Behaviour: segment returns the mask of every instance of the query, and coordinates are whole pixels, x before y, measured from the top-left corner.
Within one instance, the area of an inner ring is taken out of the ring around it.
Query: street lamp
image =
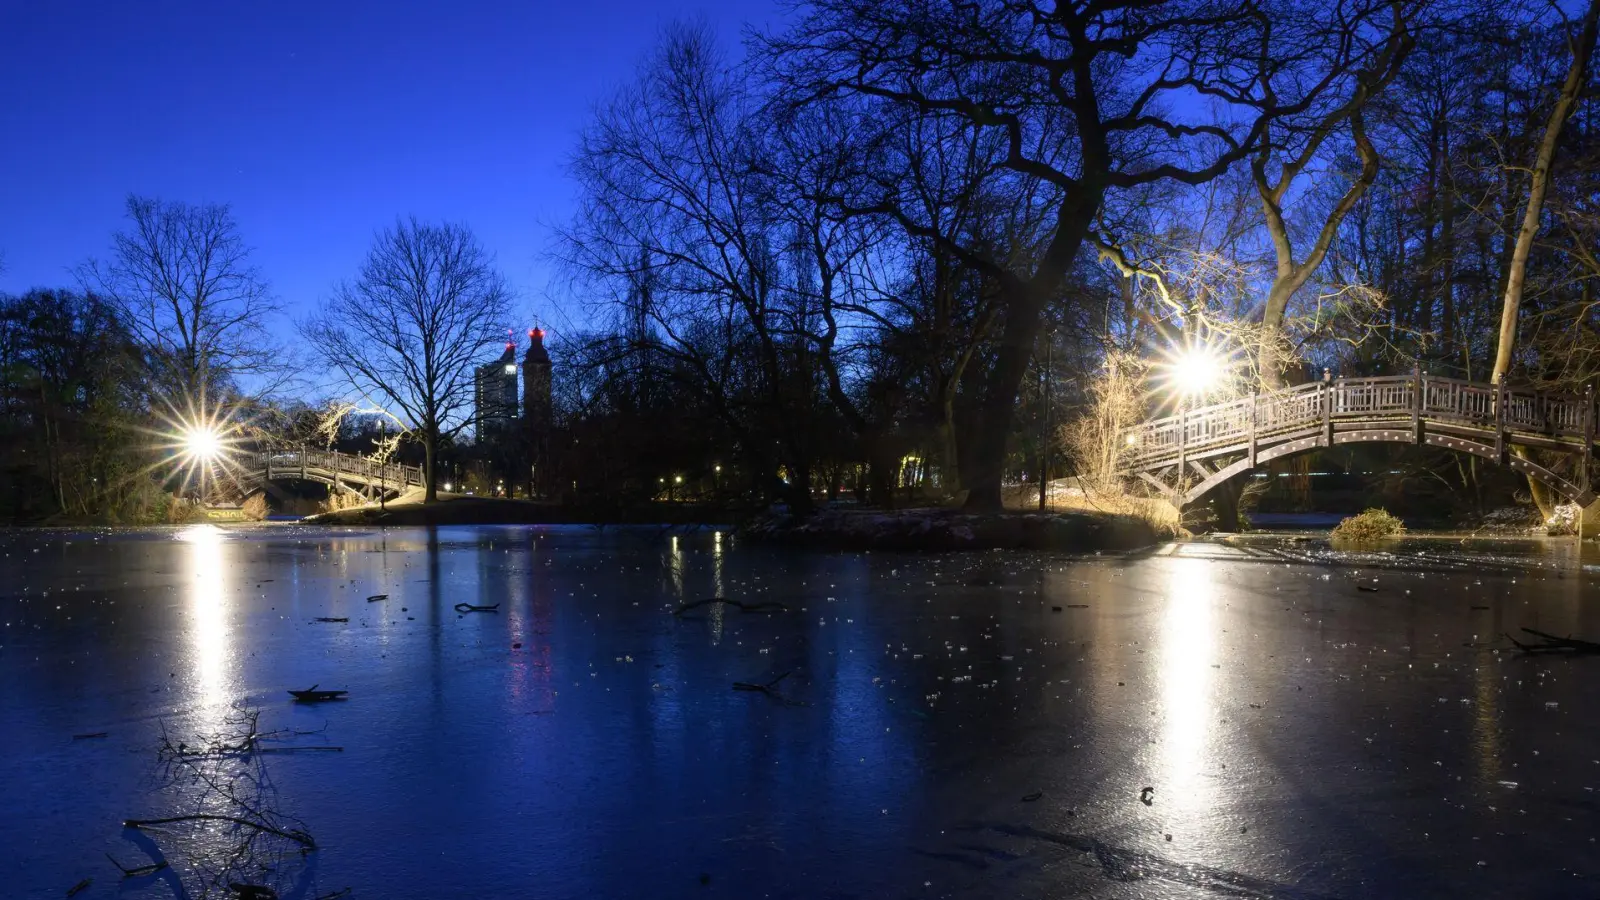
[[[198,467],[200,475],[200,505],[205,506],[208,472],[213,462],[221,455],[223,448],[222,434],[209,424],[185,426],[182,433],[182,452]]]
[[[1169,365],[1168,379],[1169,387],[1185,397],[1201,396],[1221,387],[1226,371],[1226,362],[1216,349],[1206,344],[1195,344],[1187,347],[1173,357]]]
[[[212,426],[193,426],[186,429],[183,436],[184,449],[186,454],[199,461],[208,463],[220,453],[222,444],[221,436]]]

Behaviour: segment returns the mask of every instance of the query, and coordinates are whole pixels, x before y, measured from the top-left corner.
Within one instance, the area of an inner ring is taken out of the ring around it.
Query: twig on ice
[[[1506,638],[1524,653],[1532,654],[1546,652],[1568,652],[1578,654],[1600,654],[1600,643],[1568,637],[1564,638],[1533,629],[1524,627],[1522,631],[1543,639],[1543,643],[1524,643],[1506,634]]]
[[[718,597],[714,597],[680,605],[674,610],[674,615],[680,616],[684,613],[703,606],[720,603],[738,608],[741,612],[764,613],[789,611],[789,607],[785,604],[775,601],[770,601],[755,603],[749,603]]]
[[[176,816],[143,820],[133,819],[125,820],[123,824],[125,828],[141,829],[183,822],[202,821],[225,822],[267,833],[293,841],[308,849],[316,849],[316,844],[308,833],[298,830],[283,830],[262,822],[241,817],[217,814],[187,814]]]
[[[124,866],[107,852],[107,857],[118,870],[122,872],[124,878],[137,877],[150,874],[167,868],[168,864],[164,859],[150,864],[130,868]]]

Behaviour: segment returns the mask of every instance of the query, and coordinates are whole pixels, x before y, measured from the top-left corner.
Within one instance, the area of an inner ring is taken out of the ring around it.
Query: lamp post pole
[[[386,431],[386,422],[380,417],[379,423],[380,436],[379,441],[380,503],[380,512],[386,511],[386,455],[385,451]]]
[[[1040,462],[1038,507],[1041,512],[1046,511],[1049,462],[1049,437],[1051,417],[1051,397],[1053,385],[1053,339],[1055,332],[1052,328],[1046,335],[1046,352],[1043,379],[1043,412],[1041,423],[1039,458]]]

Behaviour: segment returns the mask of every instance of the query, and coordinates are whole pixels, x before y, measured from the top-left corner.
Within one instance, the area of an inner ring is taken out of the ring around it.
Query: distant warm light
[[[714,465],[714,472],[719,473],[723,470],[720,464]]]
[[[1226,373],[1226,364],[1222,356],[1211,346],[1199,344],[1187,348],[1171,359],[1168,369],[1168,382],[1171,389],[1180,394],[1199,395],[1210,393],[1221,387]]]
[[[443,490],[447,492],[452,491],[452,483],[447,482],[442,485]]]
[[[680,484],[683,482],[683,478],[681,475],[677,475],[674,479],[675,484]]]

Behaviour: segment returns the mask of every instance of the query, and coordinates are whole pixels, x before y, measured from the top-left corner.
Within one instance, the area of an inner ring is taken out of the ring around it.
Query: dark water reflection
[[[96,881],[81,897],[172,896],[165,881],[119,891],[104,853],[145,861],[123,818],[166,813],[173,798],[151,775],[160,725],[182,734],[217,726],[241,697],[261,705],[264,724],[319,729],[345,753],[285,754],[271,762],[279,798],[323,844],[294,882],[305,898],[349,886],[357,897],[1365,897],[1600,896],[1598,659],[1528,659],[1494,650],[1519,627],[1600,637],[1593,550],[1569,541],[1467,543],[1420,540],[1355,554],[1289,538],[1172,546],[1129,560],[998,553],[932,557],[775,552],[720,535],[535,528],[343,531],[286,528],[103,533],[15,532],[0,537],[0,810],[5,896],[59,896],[84,876]],[[795,612],[767,617],[718,608],[675,619],[675,604],[712,595],[789,604]],[[297,708],[282,691],[314,684],[350,690],[349,703]],[[733,681],[765,682],[785,672],[780,699],[730,689]],[[457,603],[501,604],[499,613],[456,614]]]

